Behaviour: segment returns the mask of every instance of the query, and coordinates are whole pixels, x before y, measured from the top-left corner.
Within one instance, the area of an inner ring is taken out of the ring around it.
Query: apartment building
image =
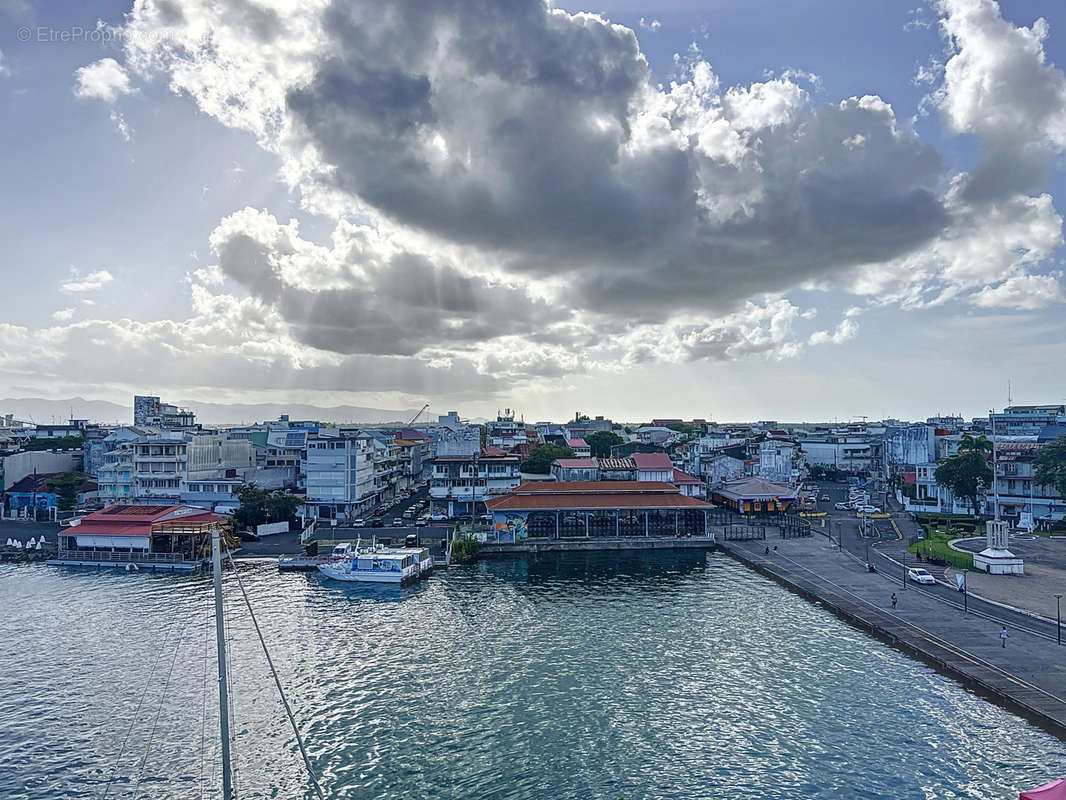
[[[374,459],[375,447],[373,437],[358,431],[348,435],[320,436],[308,440],[303,470],[306,477],[306,504],[310,516],[321,518],[355,518],[373,510],[376,503]]]
[[[441,511],[453,517],[471,513],[472,507],[479,513],[483,511],[485,500],[503,495],[520,484],[520,458],[515,455],[488,455],[481,453],[468,455],[437,456],[430,482],[429,492],[434,510]]]

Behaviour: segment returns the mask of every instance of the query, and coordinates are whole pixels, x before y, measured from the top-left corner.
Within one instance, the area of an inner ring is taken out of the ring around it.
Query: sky
[[[579,411],[633,421],[653,417],[802,420],[975,415],[1015,402],[1066,402],[1066,307],[1062,213],[1066,193],[1066,8],[1060,2],[968,0],[777,3],[769,0],[544,2],[537,0],[298,0],[145,0],[95,3],[0,0],[0,298],[0,397],[83,397],[127,403],[134,392],[209,402],[284,402],[446,410],[486,416],[508,406],[529,419],[563,419]]]

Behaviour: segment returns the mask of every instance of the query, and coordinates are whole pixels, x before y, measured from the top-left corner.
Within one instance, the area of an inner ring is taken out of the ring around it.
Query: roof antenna
[[[1012,393],[1012,383],[1010,379],[1008,379],[1008,406],[1013,406]]]

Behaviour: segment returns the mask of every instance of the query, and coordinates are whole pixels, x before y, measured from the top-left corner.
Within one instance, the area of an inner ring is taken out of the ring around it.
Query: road
[[[920,566],[927,569],[939,580],[944,580],[943,569],[918,560],[906,550],[906,540],[917,533],[916,525],[907,513],[890,507],[891,518],[871,520],[865,537],[860,529],[860,523],[853,511],[838,511],[833,508],[834,503],[847,501],[848,485],[818,481],[819,495],[827,494],[833,499],[827,503],[819,502],[819,510],[827,512],[826,527],[822,532],[829,535],[831,543],[862,563],[871,563],[881,576],[893,584],[887,591],[908,592],[915,591],[957,609],[966,608],[969,613],[994,621],[1011,629],[1028,631],[1052,640],[1056,640],[1056,623],[1034,615],[1010,610],[972,595],[965,597],[954,587],[943,583],[924,585],[902,580],[906,567]],[[880,505],[880,500],[875,500],[874,505]],[[1062,634],[1066,638],[1066,625]]]

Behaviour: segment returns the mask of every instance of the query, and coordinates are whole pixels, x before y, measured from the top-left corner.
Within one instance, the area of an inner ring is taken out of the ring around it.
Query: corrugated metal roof
[[[632,493],[560,493],[538,492],[522,495],[511,494],[487,500],[486,505],[490,511],[576,510],[635,509],[702,510],[711,508],[710,504],[692,497],[682,495],[676,492],[672,493],[663,492],[646,494]],[[561,484],[547,484],[556,487]]]
[[[563,494],[675,494],[679,492],[676,486],[666,482],[648,481],[572,481],[551,483],[539,482],[524,483],[512,490],[511,494],[517,495],[546,493]]]

